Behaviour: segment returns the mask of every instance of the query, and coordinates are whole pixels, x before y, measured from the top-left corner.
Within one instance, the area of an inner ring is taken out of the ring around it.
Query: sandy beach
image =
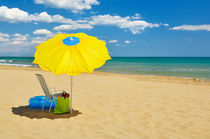
[[[49,72],[36,68],[0,66],[0,111],[0,138],[10,139],[19,138],[27,139],[40,138],[48,139],[57,138],[62,138],[67,139],[72,138],[76,139],[81,138],[88,138],[92,139],[97,138],[107,139],[118,138],[134,139],[139,138],[183,138],[189,138],[206,139],[210,138],[210,83],[205,81],[194,79],[172,77],[156,76],[130,75],[95,72],[92,74],[84,74],[74,77],[73,92],[73,114],[56,115],[27,107],[29,98],[33,96],[44,95],[40,85],[34,73],[41,73],[45,78],[49,86],[59,89],[69,90],[70,86],[70,76],[66,75],[56,76]]]

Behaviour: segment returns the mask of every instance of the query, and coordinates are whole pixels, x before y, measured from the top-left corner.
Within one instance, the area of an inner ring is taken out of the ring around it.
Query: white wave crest
[[[9,62],[9,63],[13,62],[13,60],[9,60],[1,59],[0,62],[4,62],[2,63]]]
[[[12,64],[4,63],[0,63],[0,65],[7,65],[11,66],[24,67],[34,67],[32,65],[20,64]]]
[[[6,62],[6,60],[0,60],[0,62]]]

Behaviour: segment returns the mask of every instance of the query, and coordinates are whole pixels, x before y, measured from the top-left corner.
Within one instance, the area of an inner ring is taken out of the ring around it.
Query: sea
[[[130,74],[151,75],[172,76],[190,78],[195,78],[210,81],[210,57],[112,57],[112,59],[107,61],[104,66],[103,66],[95,71],[98,71],[115,73],[124,74]],[[33,57],[0,57],[0,65],[7,65],[25,67],[35,67],[39,68],[38,65],[31,64],[34,59]]]

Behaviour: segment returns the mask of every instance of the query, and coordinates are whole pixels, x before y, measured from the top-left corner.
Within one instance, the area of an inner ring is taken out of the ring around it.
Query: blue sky
[[[210,8],[209,10],[210,0],[200,0],[172,0],[168,1],[164,0],[122,0],[73,0],[58,0],[0,0],[0,56],[33,56],[35,50],[35,46],[52,37],[58,33],[74,33],[83,32],[97,37],[102,40],[106,41],[108,50],[109,50],[111,56],[210,56]]]

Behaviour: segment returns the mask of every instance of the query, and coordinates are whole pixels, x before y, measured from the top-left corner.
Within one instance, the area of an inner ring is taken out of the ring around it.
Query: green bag
[[[58,96],[57,98],[56,107],[54,109],[54,114],[60,114],[69,112],[70,107],[69,104],[70,100],[69,102],[69,97],[66,97],[66,98]]]

